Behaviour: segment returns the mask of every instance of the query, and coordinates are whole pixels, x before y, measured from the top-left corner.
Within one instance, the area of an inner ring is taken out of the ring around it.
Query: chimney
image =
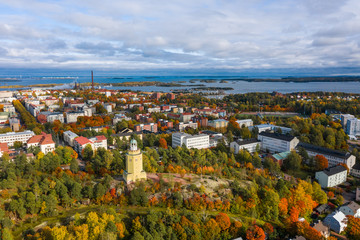
[[[91,71],[92,85],[92,90],[94,90],[94,82],[93,75],[93,71]]]

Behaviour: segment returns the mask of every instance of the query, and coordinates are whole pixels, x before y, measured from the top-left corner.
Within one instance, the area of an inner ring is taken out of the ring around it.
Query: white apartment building
[[[298,145],[299,141],[296,137],[293,136],[274,133],[264,132],[262,132],[258,134],[258,140],[261,141],[261,149],[264,151],[268,151],[272,153],[279,152],[283,152],[290,151],[294,150],[297,145]]]
[[[97,149],[101,147],[107,149],[107,138],[103,135],[99,135],[101,136],[96,136],[92,138],[88,139],[93,142],[94,148]]]
[[[195,123],[191,121],[189,123],[185,123],[181,122],[177,125],[177,129],[180,131],[183,131],[188,127],[195,129],[199,128],[198,127],[198,125],[195,121]]]
[[[342,183],[346,182],[347,174],[347,170],[344,166],[340,165],[332,167],[326,169],[322,171],[316,172],[315,177],[318,181],[322,188],[334,187]]]
[[[248,152],[252,153],[256,152],[256,148],[259,146],[261,149],[261,142],[254,138],[254,139],[243,140],[239,141],[235,141],[230,143],[230,150],[236,154],[238,154],[240,150],[244,149],[245,150],[250,151]]]
[[[346,128],[346,132],[351,138],[355,138],[356,136],[360,136],[360,119],[354,118],[347,120]]]
[[[58,113],[54,113],[47,115],[47,122],[54,122],[56,120],[61,121],[59,122],[64,123],[64,118],[63,113],[57,112]]]
[[[74,150],[80,155],[82,155],[82,150],[88,145],[90,145],[93,150],[94,150],[94,146],[93,142],[88,139],[88,138],[81,136],[79,137],[77,137],[74,141]]]
[[[217,120],[209,121],[208,122],[208,126],[211,127],[216,128],[214,129],[222,128],[226,128],[228,125],[229,121],[228,121],[224,119],[215,119]]]
[[[67,112],[66,115],[66,123],[73,123],[77,122],[77,118],[81,116],[84,116],[84,112]]]
[[[203,134],[196,135],[192,135],[184,133],[179,132],[177,133],[172,134],[172,147],[175,148],[179,146],[182,147],[183,143],[187,148],[196,148],[198,149],[209,148],[210,141],[209,139],[209,135]]]
[[[148,113],[152,113],[161,112],[161,108],[159,107],[155,107],[151,108],[148,108],[147,111]]]
[[[25,131],[23,132],[9,132],[4,134],[0,134],[0,142],[9,144],[7,145],[9,146],[13,146],[14,142],[17,141],[22,142],[23,144],[27,143],[27,142],[31,137],[35,135],[33,131]]]
[[[253,120],[251,119],[241,119],[243,120],[239,120],[235,121],[239,124],[240,128],[242,128],[242,126],[248,127],[253,126]]]
[[[347,123],[348,119],[353,119],[355,118],[354,115],[348,114],[341,114],[340,116],[341,124],[344,130],[346,131],[347,127]]]
[[[309,156],[314,157],[317,155],[322,155],[326,158],[327,158],[329,166],[335,166],[341,163],[343,163],[347,165],[350,170],[351,170],[353,166],[354,166],[356,161],[356,157],[348,152],[344,152],[331,149],[318,146],[302,142],[298,144],[298,147],[300,147],[304,148],[307,152]]]
[[[69,145],[73,147],[74,146],[74,142],[75,138],[79,137],[78,135],[69,130],[70,131],[65,131],[63,134],[64,141]]]

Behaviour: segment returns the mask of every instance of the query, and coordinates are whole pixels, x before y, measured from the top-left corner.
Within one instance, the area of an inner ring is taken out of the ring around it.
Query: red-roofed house
[[[8,153],[9,155],[14,152],[10,150],[9,151],[8,144],[6,143],[0,143],[0,157],[4,156],[3,155],[3,153]]]
[[[55,143],[52,138],[52,136],[51,134],[47,134],[43,133],[40,135],[36,135],[30,138],[27,142],[27,149],[33,146],[36,147],[38,147],[39,146],[42,153],[46,154],[55,150]]]
[[[93,148],[91,149],[94,149],[94,145],[92,141],[91,142],[88,138],[81,136],[76,138],[75,137],[74,144],[74,149],[77,153],[81,155],[82,154],[82,150],[87,146],[85,145],[89,145]]]
[[[107,138],[103,135],[99,136],[97,136],[93,138],[90,139],[90,141],[92,141],[94,145],[94,148],[97,149],[101,147],[102,147],[106,149],[107,149]]]

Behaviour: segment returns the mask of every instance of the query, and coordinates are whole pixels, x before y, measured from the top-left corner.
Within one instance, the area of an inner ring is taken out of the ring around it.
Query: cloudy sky
[[[360,67],[360,0],[354,0],[208,0],[131,0],[127,1],[113,0],[0,0],[0,67],[31,67],[134,69],[197,69],[208,68],[229,69],[262,68],[352,67]]]

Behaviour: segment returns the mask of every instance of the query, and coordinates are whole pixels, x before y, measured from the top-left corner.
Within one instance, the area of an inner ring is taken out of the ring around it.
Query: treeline
[[[27,129],[32,130],[36,129],[35,130],[36,134],[39,134],[39,131],[43,130],[43,125],[37,123],[36,119],[32,116],[30,112],[26,110],[22,103],[18,100],[13,100],[13,104],[17,111],[20,113],[21,119],[24,123],[25,124]]]

